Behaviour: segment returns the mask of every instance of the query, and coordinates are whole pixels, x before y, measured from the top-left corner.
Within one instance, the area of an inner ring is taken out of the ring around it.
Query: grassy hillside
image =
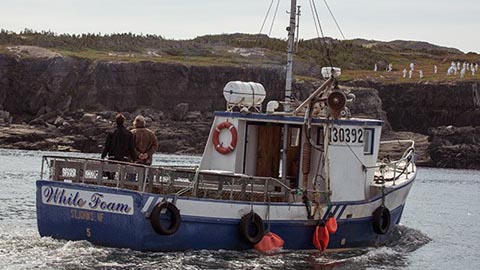
[[[247,65],[280,66],[285,64],[286,40],[271,38],[264,35],[231,34],[202,36],[189,40],[168,40],[156,35],[138,35],[129,33],[105,35],[95,34],[72,35],[66,34],[57,35],[51,32],[37,32],[27,29],[19,33],[1,29],[0,34],[0,53],[14,53],[23,57],[30,57],[28,51],[21,48],[11,48],[17,46],[37,46],[65,56],[86,58],[94,60],[138,62],[138,61],[173,62],[194,65]],[[383,42],[359,39],[342,41],[327,38],[323,40],[300,40],[296,50],[295,63],[296,73],[303,78],[318,78],[320,74],[320,67],[332,65],[341,67],[343,71],[342,80],[369,79],[390,82],[419,81],[419,73],[415,72],[412,80],[402,78],[402,70],[412,62],[416,64],[416,70],[423,70],[424,76],[423,81],[460,80],[459,76],[445,76],[451,61],[459,62],[480,63],[480,55],[476,53],[465,53],[453,48],[447,48],[423,42],[407,41],[399,41]],[[480,73],[473,77],[468,71],[464,79],[480,79]],[[384,71],[390,62],[393,66],[393,72]],[[433,73],[433,65],[438,66],[438,74]],[[372,72],[375,62],[378,66],[378,72]]]

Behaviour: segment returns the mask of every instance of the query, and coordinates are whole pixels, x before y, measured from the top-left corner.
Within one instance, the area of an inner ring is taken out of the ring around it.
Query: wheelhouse
[[[313,190],[326,191],[328,183],[332,192],[332,200],[341,201],[362,200],[369,196],[369,185],[373,180],[375,171],[367,168],[375,168],[379,148],[379,144],[383,122],[378,120],[356,119],[342,120],[335,120],[320,118],[313,119],[310,127],[306,127],[304,118],[296,116],[287,116],[252,113],[248,114],[237,112],[217,112],[200,165],[200,170],[221,173],[227,172],[258,177],[269,177],[282,179],[285,185],[293,189]],[[230,153],[224,154],[216,150],[214,143],[214,136],[219,136],[222,144],[229,145],[233,139],[237,148]],[[234,138],[229,131],[219,132],[215,128],[223,122],[230,122],[237,130],[238,137]],[[328,159],[329,168],[325,170],[326,159]],[[285,150],[282,143],[283,139],[287,141]],[[326,173],[330,173],[330,181],[327,181]],[[325,143],[330,144],[325,154]],[[285,152],[286,162],[281,162]],[[282,164],[286,164],[286,168],[282,168]]]

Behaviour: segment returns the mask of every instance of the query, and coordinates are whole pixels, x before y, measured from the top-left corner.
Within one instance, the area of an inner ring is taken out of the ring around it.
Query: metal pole
[[[287,55],[286,74],[285,97],[285,102],[284,111],[289,113],[290,107],[292,84],[293,63],[294,47],[295,35],[296,13],[296,0],[291,1],[290,19],[290,23],[287,28],[288,34],[288,44]]]
[[[287,175],[287,162],[288,142],[288,133],[289,125],[287,124],[284,125],[283,137],[283,141],[282,164],[282,182],[287,185],[288,185],[286,177]]]
[[[331,192],[330,166],[330,155],[329,151],[330,135],[330,130],[331,124],[328,123],[324,125],[324,153],[324,169],[325,173],[328,196],[330,196]],[[328,197],[328,201],[330,201],[330,197]]]
[[[288,34],[287,62],[286,69],[285,101],[284,112],[290,112],[291,110],[290,105],[291,99],[293,64],[294,47],[295,37],[296,11],[296,0],[291,0],[290,19],[290,23],[287,28]],[[284,126],[283,138],[282,169],[282,182],[287,185],[287,162],[288,140],[288,135],[289,127],[287,123]]]
[[[298,52],[299,36],[299,23],[301,12],[300,7],[301,9],[301,6],[297,6],[297,18],[296,29],[296,33],[295,52]]]

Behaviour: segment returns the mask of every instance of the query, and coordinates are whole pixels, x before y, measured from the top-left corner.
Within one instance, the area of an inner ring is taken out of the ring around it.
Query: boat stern
[[[40,180],[35,183],[37,187],[36,194],[37,218],[38,230],[41,236],[46,236],[58,239],[75,240],[86,240],[93,243],[115,247],[128,247],[136,249],[141,249],[140,233],[137,229],[145,218],[142,214],[140,209],[143,204],[142,197],[139,193],[132,191],[96,186],[53,181]]]

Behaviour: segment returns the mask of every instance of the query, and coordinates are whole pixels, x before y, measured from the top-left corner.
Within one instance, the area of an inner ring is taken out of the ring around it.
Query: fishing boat
[[[226,101],[226,111],[214,112],[214,118],[200,164],[192,167],[150,166],[108,160],[61,156],[43,156],[41,178],[37,183],[36,200],[38,229],[41,236],[70,240],[86,240],[97,245],[147,251],[170,251],[206,249],[243,250],[255,248],[262,251],[268,251],[276,248],[329,250],[381,245],[387,240],[394,226],[400,222],[407,196],[416,176],[414,141],[380,141],[384,122],[376,119],[357,118],[351,115],[348,105],[355,102],[355,95],[337,84],[342,69],[334,67],[323,68],[324,83],[303,101],[291,101],[293,50],[295,30],[296,1],[292,1],[290,14],[285,101],[272,100],[263,105],[266,94],[264,87],[259,83],[234,81],[227,84],[223,91]],[[392,143],[402,145],[403,149],[388,155],[396,159],[379,157],[380,148]]]

